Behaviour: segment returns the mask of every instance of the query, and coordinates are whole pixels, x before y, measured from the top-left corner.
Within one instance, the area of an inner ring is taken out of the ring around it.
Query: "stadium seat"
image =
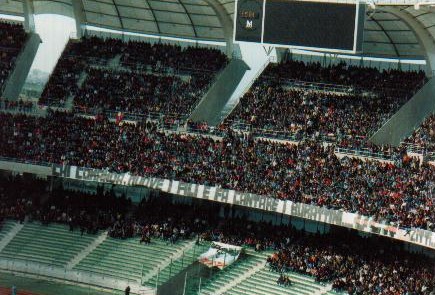
[[[55,224],[46,226],[39,223],[26,223],[24,227],[17,234],[11,241],[0,253],[0,257],[5,258],[32,262],[61,267],[65,267],[67,263],[90,244],[96,236],[85,234],[81,237],[79,231],[70,232],[66,226]]]
[[[181,241],[173,245],[168,245],[165,241],[158,239],[152,239],[151,244],[140,244],[138,238],[123,240],[108,238],[80,262],[74,269],[82,271],[90,272],[105,276],[109,276],[121,279],[140,282],[146,273],[157,269],[160,264],[185,246],[190,241]]]
[[[9,232],[16,224],[16,222],[7,220],[9,221],[5,221],[0,227],[0,242]]]

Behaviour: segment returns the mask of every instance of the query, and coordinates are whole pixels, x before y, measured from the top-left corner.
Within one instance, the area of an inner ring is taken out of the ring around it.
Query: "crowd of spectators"
[[[113,191],[104,191],[100,185],[95,193],[85,193],[77,191],[65,190],[61,188],[56,189],[51,192],[49,197],[45,202],[41,210],[41,214],[38,219],[44,224],[53,223],[69,224],[69,230],[73,231],[78,228],[83,236],[84,232],[91,234],[95,234],[100,230],[105,230],[119,220],[122,220],[130,209],[131,201],[123,196],[118,198]]]
[[[154,44],[135,41],[124,42],[119,39],[106,39],[95,37],[86,37],[79,41],[70,41],[65,50],[48,82],[40,99],[40,104],[54,106],[64,106],[68,98],[74,99],[74,105],[79,107],[83,110],[103,110],[128,112],[146,115],[147,112],[161,112],[166,115],[172,113],[179,115],[185,115],[189,113],[205,92],[215,74],[225,66],[227,58],[221,51],[214,49],[194,47],[183,48],[179,46],[159,43]],[[86,79],[83,85],[78,85],[79,79],[82,74]],[[117,65],[111,65],[111,60],[120,59]]]
[[[319,62],[308,63],[295,60],[289,60],[278,64],[269,66],[262,76],[269,76],[278,79],[289,79],[310,82],[331,84],[351,86],[356,89],[363,90],[370,90],[376,92],[383,92],[394,93],[398,95],[405,93],[413,93],[417,88],[421,87],[426,78],[424,71],[404,71],[397,69],[380,70],[370,67],[348,65],[343,62],[326,66],[322,66]]]
[[[104,110],[120,111],[128,113],[147,115],[151,113],[170,115],[177,117],[181,117],[190,114],[193,108],[203,96],[207,86],[210,82],[210,77],[206,75],[196,74],[184,77],[173,75],[149,74],[139,72],[119,71],[96,69],[87,69],[87,77],[74,99],[74,104],[76,108],[87,111]]]
[[[72,99],[78,92],[78,84],[80,76],[87,63],[79,58],[72,56],[68,56],[62,55],[59,60],[44,89],[39,100],[39,104],[57,107],[64,107],[68,99]],[[68,51],[71,46],[69,43],[65,50]]]
[[[426,118],[419,128],[415,130],[411,136],[404,141],[407,143],[412,144],[423,148],[430,153],[435,152],[435,113]]]
[[[68,224],[70,231],[78,229],[83,233],[95,234],[99,230],[106,229],[117,221],[123,219],[130,208],[131,202],[124,197],[118,197],[111,191],[104,192],[99,186],[96,193],[88,193],[68,191],[60,187],[49,192],[47,180],[39,179],[35,179],[31,177],[4,175],[0,175],[0,222],[7,218],[17,219],[21,222],[28,220],[29,222],[38,221],[46,225],[54,223]]]
[[[179,240],[197,237],[204,231],[211,226],[210,223],[217,219],[216,213],[206,206],[193,206],[185,204],[174,204],[161,197],[152,196],[149,198],[143,199],[130,217],[118,221],[109,228],[109,235],[114,238],[120,238],[122,239],[134,237],[140,237],[140,243],[150,243],[152,238],[159,238],[168,241],[168,243],[175,243]]]
[[[299,139],[309,138],[336,142],[340,147],[355,149],[364,149],[376,153],[391,151],[391,147],[380,147],[372,145],[368,142],[368,138],[409,99],[416,90],[421,87],[426,79],[424,72],[413,72],[389,69],[381,71],[374,68],[370,68],[351,66],[341,63],[335,65],[323,66],[318,63],[304,63],[300,61],[290,60],[277,65],[270,65],[225,121],[223,125],[246,129],[259,134]],[[291,80],[296,80],[311,83],[326,83],[332,85],[322,88],[299,86]],[[340,90],[335,85],[348,87]]]
[[[201,234],[200,239],[207,241],[216,241],[229,244],[241,246],[248,246],[252,248],[256,251],[273,250],[279,249],[293,238],[294,239],[298,238],[303,235],[303,232],[298,231],[293,227],[286,225],[273,225],[267,222],[254,222],[246,220],[244,217],[236,217],[226,214],[225,219],[210,224],[211,226]]]
[[[0,21],[0,92],[13,69],[15,64],[16,59],[19,53],[25,42],[27,36],[22,25],[13,23],[5,22]]]
[[[27,36],[22,25],[3,21],[0,21],[0,48],[7,48],[20,49],[26,40]]]
[[[393,244],[380,239],[365,239],[351,235],[339,236],[326,235],[306,236],[296,240],[292,240],[281,247],[280,251],[268,258],[268,262],[272,271],[285,272],[291,271],[313,276],[320,282],[332,282],[333,289],[350,294],[432,294],[435,287],[435,273],[432,259],[426,257],[414,255],[400,250]]]
[[[296,145],[258,139],[228,131],[221,140],[209,137],[165,132],[152,123],[116,124],[100,116],[95,119],[78,117],[68,113],[50,112],[47,117],[36,118],[20,114],[0,114],[1,125],[0,134],[5,140],[0,143],[0,155],[5,157],[104,169],[117,173],[130,172],[137,175],[170,179],[216,186],[303,203],[360,213],[366,216],[372,216],[377,220],[387,220],[403,227],[416,227],[433,230],[435,225],[435,212],[431,193],[435,183],[434,167],[402,154],[395,164],[352,158],[336,158],[333,146],[326,146],[314,141],[303,141]]]
[[[44,195],[45,191],[45,185],[44,181],[38,180],[29,180],[20,175],[15,176],[0,174],[0,230],[1,228],[1,224],[5,218],[12,218],[18,220],[22,223],[25,219],[25,217],[33,214],[37,211],[36,208],[39,208],[41,203],[41,199]]]
[[[21,112],[29,112],[33,110],[34,108],[34,103],[31,101],[24,100],[20,99],[18,101],[5,99],[0,99],[0,109],[6,110],[11,110]]]
[[[105,64],[112,59],[119,56],[123,66],[138,70],[148,66],[154,71],[158,72],[163,69],[170,68],[175,71],[184,70],[196,70],[212,72],[219,71],[227,62],[226,56],[219,50],[213,48],[197,47],[183,47],[173,44],[143,42],[139,41],[123,41],[118,38],[102,38],[95,36],[87,36],[78,41],[71,41],[68,50],[64,52],[64,55],[74,56],[90,60],[96,61],[100,64]]]
[[[67,191],[59,188],[52,192],[46,191],[47,181],[27,179],[21,177],[1,176],[0,181],[1,221],[5,218],[39,220],[45,224],[52,222],[69,224],[71,231],[78,227],[82,233],[94,234],[99,230],[107,230],[112,238],[125,238],[140,237],[140,243],[152,243],[152,239],[157,238],[165,239],[169,243],[176,243],[179,239],[195,238],[199,240],[216,241],[254,248],[258,251],[273,250],[278,251],[267,259],[270,270],[281,273],[277,283],[283,286],[292,286],[288,272],[296,272],[314,277],[319,282],[332,283],[333,289],[351,294],[405,294],[428,295],[434,290],[435,274],[433,258],[408,253],[396,242],[383,237],[364,238],[346,230],[337,229],[325,234],[309,234],[296,229],[290,225],[250,221],[243,217],[235,217],[229,208],[223,207],[223,216],[219,214],[219,204],[195,202],[191,204],[176,202],[174,198],[151,194],[138,205],[134,205],[124,197],[116,198],[113,191],[105,192],[100,186],[95,194]]]
[[[400,98],[386,94],[371,95],[367,94],[336,93],[323,91],[292,88],[287,88],[282,85],[276,84],[267,79],[259,82],[243,97],[238,105],[226,120],[225,124],[236,122],[247,124],[250,128],[260,133],[271,130],[299,138],[329,138],[335,140],[344,140],[352,142],[359,141],[365,142],[381,123],[387,119],[405,102],[406,98]]]
[[[123,65],[131,67],[133,69],[142,69],[145,67],[151,67],[155,71],[160,71],[161,69],[170,68],[176,71],[204,71],[212,74],[220,70],[227,64],[227,57],[219,50],[211,48],[193,47],[183,48],[177,45],[157,43],[152,44],[144,42],[128,42],[123,49],[122,60]]]

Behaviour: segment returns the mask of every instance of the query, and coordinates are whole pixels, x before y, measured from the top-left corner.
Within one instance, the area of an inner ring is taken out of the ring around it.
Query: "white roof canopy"
[[[75,17],[72,1],[79,1],[82,12],[82,23],[111,29],[166,36],[212,41],[227,41],[232,39],[232,21],[234,14],[235,0],[33,0],[35,14],[46,13],[56,13]],[[375,10],[368,9],[364,33],[364,39],[363,54],[369,56],[403,58],[427,58],[426,49],[422,47],[421,36],[417,36],[415,30],[401,17],[391,11],[391,7],[404,15],[408,16],[426,32],[426,38],[431,38],[433,44],[435,39],[435,8],[430,6],[423,6],[417,11],[413,5],[404,6],[401,0],[402,5],[387,6],[384,4],[377,6]],[[0,13],[24,16],[22,0],[0,0]]]

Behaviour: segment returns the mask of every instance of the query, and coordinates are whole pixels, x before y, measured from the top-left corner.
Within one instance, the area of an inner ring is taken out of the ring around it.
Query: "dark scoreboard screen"
[[[362,50],[362,45],[365,14],[365,5],[355,4],[303,1],[281,0],[238,0],[235,24],[235,41],[253,42],[280,46],[336,52],[356,52]]]

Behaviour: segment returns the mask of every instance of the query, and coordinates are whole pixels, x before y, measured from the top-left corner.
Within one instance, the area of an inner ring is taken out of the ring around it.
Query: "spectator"
[[[358,213],[365,216],[371,216],[376,220],[390,222],[396,226],[435,229],[435,216],[431,195],[435,182],[434,166],[420,164],[418,160],[407,157],[400,158],[394,164],[346,157],[339,159],[334,152],[334,147],[311,141],[303,141],[296,145],[280,143],[238,135],[228,130],[222,139],[165,132],[160,130],[153,123],[125,124],[119,126],[102,117],[91,119],[52,111],[46,118],[37,118],[24,115],[0,114],[2,124],[0,135],[7,140],[0,144],[0,155],[11,158],[96,168],[118,173],[128,172],[142,176],[163,178],[216,186],[308,204]]]
[[[430,153],[435,152],[435,114],[432,114],[423,122],[419,128],[415,130],[413,134],[404,142],[415,145],[416,147],[420,147],[424,149]]]
[[[184,116],[189,113],[205,92],[206,88],[217,71],[223,68],[228,61],[225,56],[220,50],[188,47],[183,49],[178,46],[157,43],[153,44],[141,42],[123,42],[118,39],[104,39],[96,37],[86,37],[79,41],[70,41],[62,55],[42,94],[39,103],[43,105],[58,106],[63,107],[68,99],[74,99],[74,105],[83,110],[96,112],[101,110],[120,111],[141,114],[149,112],[160,112],[164,114],[174,114],[178,116]],[[120,63],[119,67],[110,63]],[[87,75],[86,81],[81,85],[83,80]]]
[[[21,50],[26,40],[27,36],[22,25],[0,21],[0,94],[4,86],[15,65],[16,59]]]

